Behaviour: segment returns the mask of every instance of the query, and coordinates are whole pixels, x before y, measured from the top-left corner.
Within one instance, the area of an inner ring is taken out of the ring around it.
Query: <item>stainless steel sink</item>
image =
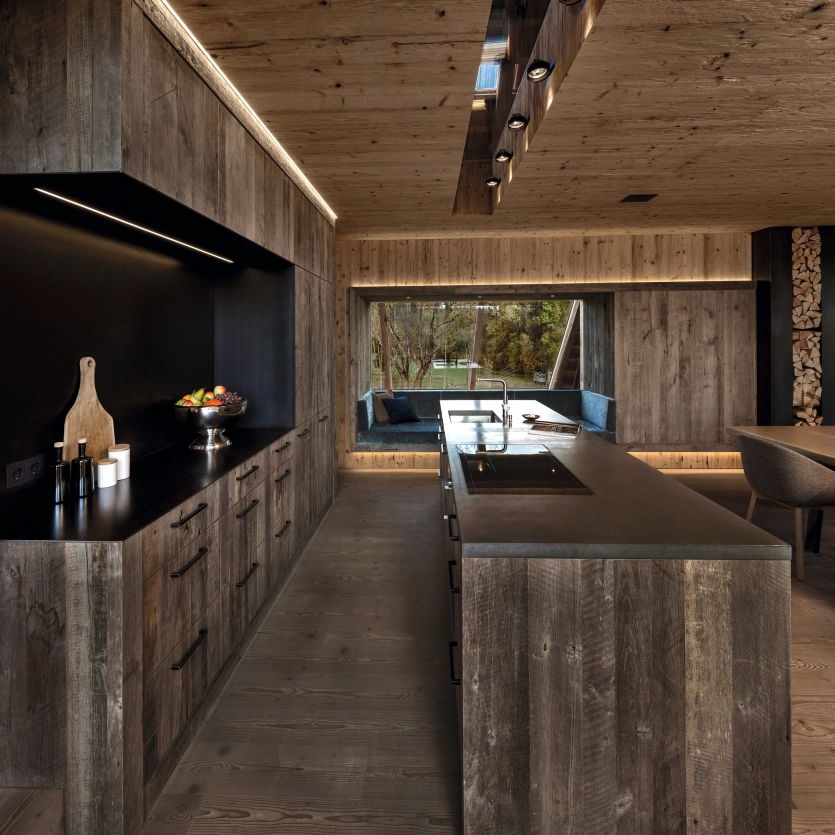
[[[501,418],[492,411],[468,410],[450,410],[448,413],[449,418],[452,423],[495,423],[502,424]]]

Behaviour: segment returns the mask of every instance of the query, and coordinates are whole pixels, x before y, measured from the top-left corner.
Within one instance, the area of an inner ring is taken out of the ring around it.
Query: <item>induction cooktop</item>
[[[510,444],[502,446],[492,445],[459,444],[457,450],[470,494],[498,494],[591,495],[592,491],[555,457],[553,453],[542,444]]]

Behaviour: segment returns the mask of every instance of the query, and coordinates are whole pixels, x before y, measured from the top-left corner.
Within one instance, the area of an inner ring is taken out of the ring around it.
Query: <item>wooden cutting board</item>
[[[77,399],[67,415],[64,430],[64,460],[71,460],[77,456],[77,439],[87,438],[87,452],[97,464],[99,459],[108,457],[108,447],[115,443],[114,426],[112,418],[101,405],[97,397],[94,378],[96,363],[92,357],[85,357],[80,360],[80,381]]]

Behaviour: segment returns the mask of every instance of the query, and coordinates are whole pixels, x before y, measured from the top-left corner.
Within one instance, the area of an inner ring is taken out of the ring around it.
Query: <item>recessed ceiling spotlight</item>
[[[487,178],[486,182],[487,186],[491,188],[495,188],[500,185],[502,179],[496,176],[492,176]]]
[[[659,195],[657,194],[629,194],[619,202],[626,203],[645,203],[649,202]]]
[[[504,163],[508,162],[512,159],[513,153],[509,150],[505,149],[501,149],[495,154],[495,159],[497,162]]]
[[[555,66],[555,61],[548,62],[544,60],[539,59],[532,62],[527,69],[527,76],[530,81],[535,82],[540,82],[546,80],[551,74]]]
[[[575,5],[580,2],[582,1],[580,0],[560,0],[560,2],[564,5]]]
[[[508,126],[511,130],[518,131],[523,130],[528,125],[529,119],[523,115],[516,113],[518,114],[512,114],[508,121]]]

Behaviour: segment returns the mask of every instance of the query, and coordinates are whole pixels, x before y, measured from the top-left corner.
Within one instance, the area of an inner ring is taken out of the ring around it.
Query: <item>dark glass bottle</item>
[[[55,504],[61,504],[70,497],[70,463],[63,460],[63,442],[56,442],[54,445],[56,452],[56,457],[55,462],[52,466],[48,483],[52,499]]]
[[[78,439],[78,456],[72,462],[72,468],[71,475],[73,490],[76,496],[80,498],[85,498],[92,494],[95,489],[94,467],[93,458],[86,454],[86,439]]]

